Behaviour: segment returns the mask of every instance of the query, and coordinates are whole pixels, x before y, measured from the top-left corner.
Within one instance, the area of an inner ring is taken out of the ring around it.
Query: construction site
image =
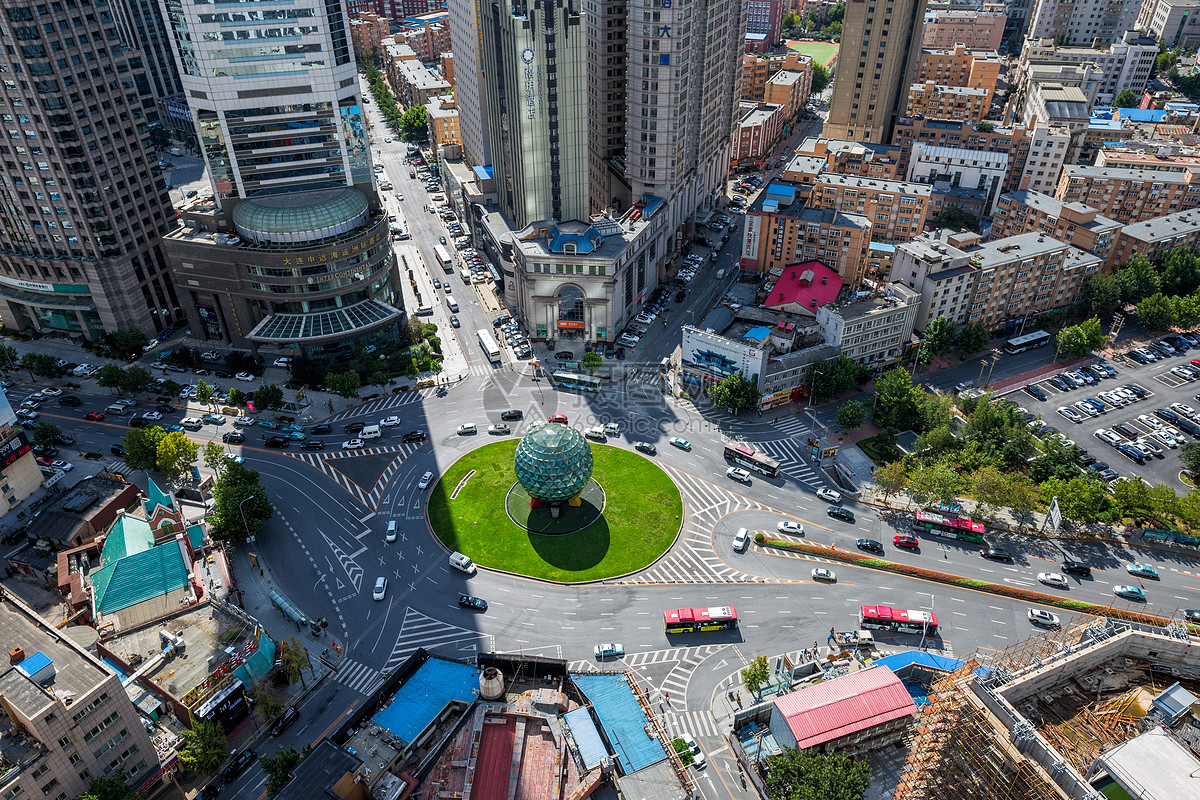
[[[998,652],[978,652],[954,672],[938,680],[931,688],[895,796],[897,800],[962,800],[966,798],[1009,800],[1200,798],[1200,703],[1200,644],[1189,639],[1186,627],[1142,628],[1115,620],[1080,614],[1063,625]]]

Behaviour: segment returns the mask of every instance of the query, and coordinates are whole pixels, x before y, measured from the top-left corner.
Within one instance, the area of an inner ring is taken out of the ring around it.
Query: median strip
[[[1066,599],[1056,596],[1000,584],[957,576],[928,569],[893,562],[831,547],[811,543],[769,538],[762,534],[757,534],[754,541],[761,546],[792,551],[841,561],[859,566],[998,595],[1055,607],[1070,611],[1120,619],[1141,624],[1164,627],[1173,624],[1172,619],[1122,609]]]

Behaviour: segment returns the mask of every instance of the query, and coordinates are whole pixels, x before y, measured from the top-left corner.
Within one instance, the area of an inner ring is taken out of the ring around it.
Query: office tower
[[[593,212],[604,209],[623,197],[628,190],[617,176],[625,174],[625,120],[627,9],[627,0],[596,0],[591,3],[586,17],[588,41],[587,52],[588,61],[589,161],[590,206]]]
[[[180,210],[181,227],[164,239],[181,286],[186,286],[186,303],[193,335],[244,346],[272,345],[328,361],[365,339],[394,337],[401,317],[387,220],[375,191],[367,132],[344,5],[338,0],[301,8],[284,1],[255,4],[253,10],[212,4],[206,0],[163,0],[184,86],[215,195],[185,204]]]
[[[179,72],[170,43],[170,35],[164,21],[162,10],[158,0],[122,0],[112,6],[117,12],[127,33],[127,41],[136,42],[141,54],[152,95],[156,100],[181,91]]]
[[[450,0],[449,26],[454,54],[454,74],[455,94],[460,108],[472,109],[471,113],[460,115],[460,127],[465,161],[474,166],[490,165],[492,160],[489,137],[486,132],[489,127],[487,112],[480,92],[484,82],[482,70],[482,37],[480,26],[481,0]]]
[[[542,219],[581,220],[589,218],[586,34],[577,0],[521,0],[510,5],[491,4],[485,7],[481,18],[484,72],[489,79],[483,88],[483,99],[491,124],[488,128],[499,206],[518,228]]]
[[[866,0],[847,4],[837,70],[830,102],[830,111],[821,134],[826,138],[843,139],[877,143],[889,141],[895,119],[903,114],[911,79],[920,50],[921,27],[925,9],[925,0]]]
[[[60,333],[95,341],[107,330],[130,326],[152,333],[169,325],[180,311],[158,238],[170,226],[167,194],[153,154],[143,141],[154,102],[141,55],[123,35],[111,7],[71,0],[36,5],[4,0],[0,5],[11,42],[3,61],[7,155],[0,165],[4,202],[3,223],[0,227],[0,318],[10,329]]]

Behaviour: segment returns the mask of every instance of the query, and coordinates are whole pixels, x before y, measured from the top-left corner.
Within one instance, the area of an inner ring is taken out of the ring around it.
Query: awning
[[[307,314],[275,314],[267,316],[250,331],[246,338],[252,341],[273,344],[312,344],[341,339],[367,332],[403,318],[403,311],[378,300],[368,300],[348,307]]]

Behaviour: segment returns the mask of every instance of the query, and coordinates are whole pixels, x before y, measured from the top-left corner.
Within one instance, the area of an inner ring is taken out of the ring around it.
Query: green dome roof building
[[[515,451],[514,467],[518,480],[531,497],[547,503],[560,503],[578,495],[588,483],[593,469],[593,456],[587,440],[575,429],[560,423],[547,423],[532,429],[522,438]]]

